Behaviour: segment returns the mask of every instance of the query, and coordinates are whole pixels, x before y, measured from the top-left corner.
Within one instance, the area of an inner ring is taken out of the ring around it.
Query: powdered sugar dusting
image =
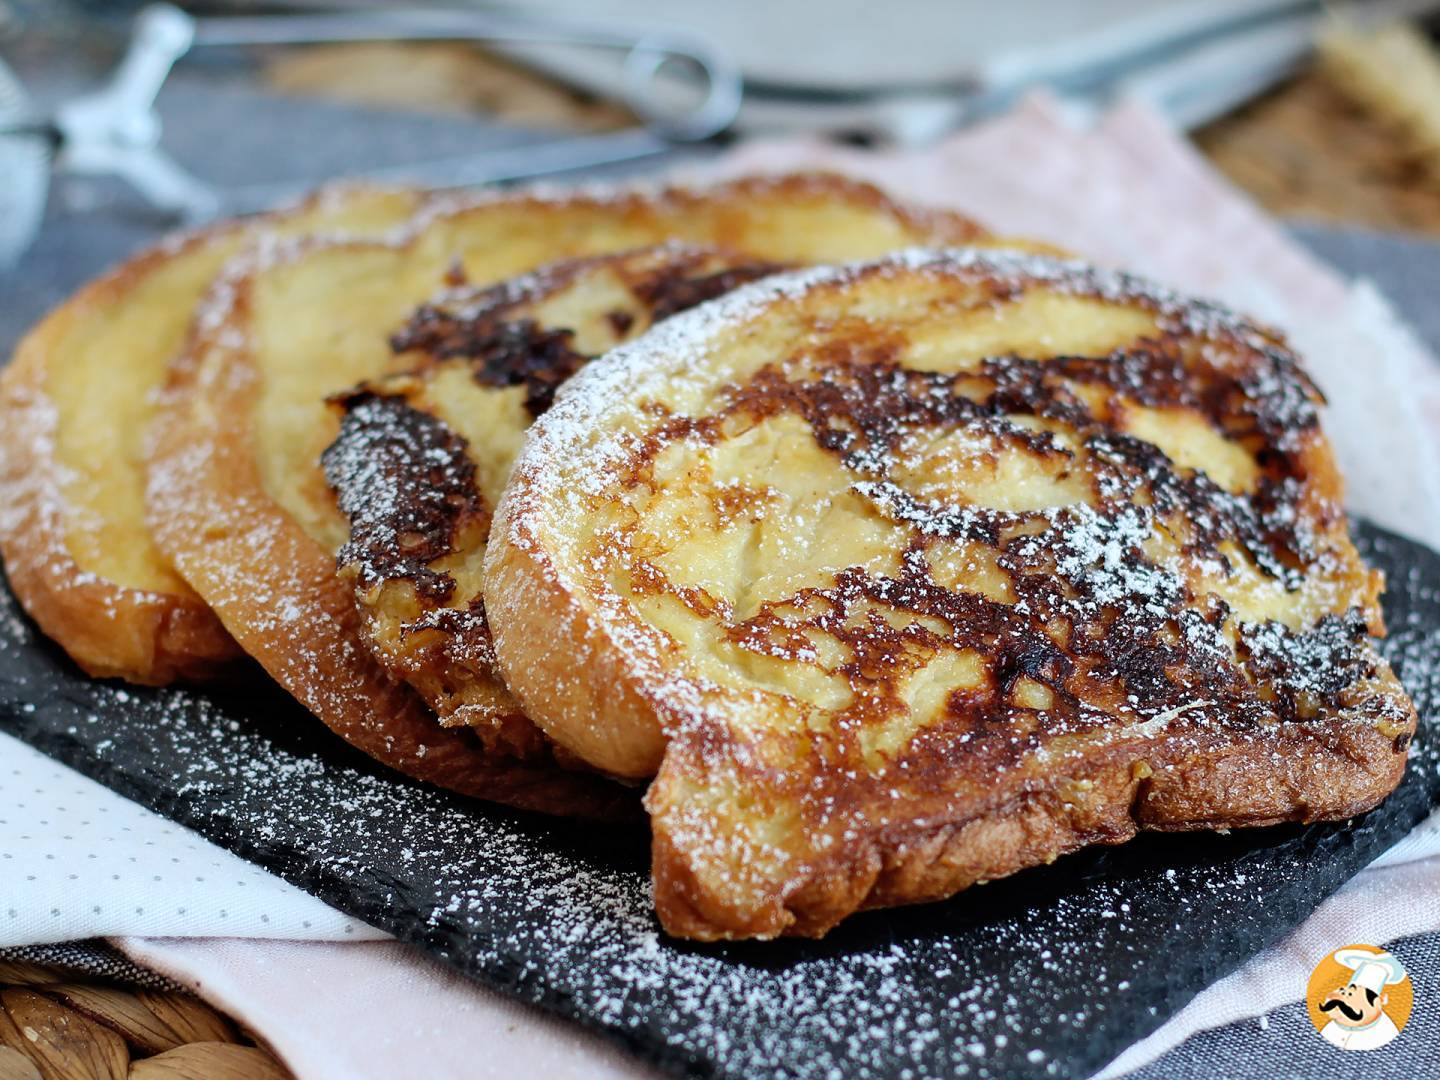
[[[679,947],[659,934],[651,913],[643,835],[607,834],[466,802],[369,769],[278,698],[207,698],[189,692],[122,689],[88,681],[68,671],[47,647],[17,643],[8,630],[23,621],[6,595],[0,603],[0,724],[363,919],[403,936],[474,977],[599,1029],[674,1069],[740,1077],[784,1069],[798,1076],[1083,1076],[1160,1022],[1199,988],[1279,935],[1427,810],[1440,790],[1440,761],[1428,737],[1416,745],[1407,782],[1382,812],[1359,822],[1312,828],[1296,841],[1287,833],[1159,838],[1066,860],[1056,867],[972,891],[952,903],[859,918],[822,943],[788,942],[724,948]],[[1380,536],[1366,552],[1391,573],[1391,637],[1385,646],[1427,716],[1440,700],[1440,571],[1434,558],[1406,564],[1408,545]]]
[[[1153,313],[1161,328],[1186,338],[1246,351],[1246,370],[1235,385],[1253,405],[1244,416],[1275,450],[1290,452],[1312,437],[1317,419],[1304,371],[1273,334],[1214,304],[1189,299],[1124,273],[1020,251],[912,248],[871,262],[816,268],[770,277],[668,321],[581,372],[562,389],[557,405],[534,429],[498,518],[510,544],[536,553],[569,592],[584,593],[582,561],[569,558],[570,524],[582,519],[591,498],[608,493],[615,471],[641,451],[653,422],[646,401],[704,400],[717,389],[709,361],[714,350],[745,340],[748,324],[791,301],[861,281],[929,274],[981,282],[1003,298],[1039,284],[1057,292],[1141,307]],[[1264,572],[1295,591],[1305,576],[1276,557],[1270,536],[1291,536],[1297,557],[1317,579],[1336,570],[1334,556],[1318,543],[1311,520],[1295,512],[1303,480],[1291,479],[1245,496],[1224,491],[1202,473],[1182,479],[1158,448],[1079,418],[1063,400],[1043,406],[1025,399],[1024,371],[1001,359],[981,361],[980,370],[1026,409],[1070,427],[1083,422],[1086,463],[1108,508],[1100,511],[1080,503],[1021,516],[967,504],[920,503],[884,478],[894,456],[884,437],[835,435],[846,466],[860,478],[851,486],[887,516],[931,536],[996,543],[1001,530],[1027,522],[1042,526],[1041,533],[1013,544],[1001,561],[1042,565],[1045,549],[1054,548],[1054,574],[1073,586],[1071,599],[1053,602],[1049,616],[1092,622],[1108,608],[1122,629],[1174,621],[1190,654],[1227,666],[1235,659],[1217,618],[1203,619],[1188,606],[1187,577],[1207,568],[1224,575],[1229,565],[1208,536],[1232,535]],[[944,422],[986,437],[1017,439],[1042,455],[1059,449],[1049,431],[1030,432],[1004,416],[954,410],[955,393],[947,380],[910,385],[918,377],[899,368],[843,394],[886,401],[880,414],[915,413],[899,426]],[[704,687],[693,687],[618,597],[594,610],[659,701],[704,713]],[[1173,374],[1142,345],[1097,359],[1111,385],[1139,400]],[[1198,535],[1179,559],[1156,566],[1139,554],[1177,511]],[[1350,660],[1334,649],[1331,667],[1357,673],[1353,663],[1374,655],[1352,634]],[[1196,391],[1183,387],[1163,391],[1192,406]],[[1170,701],[1157,700],[1148,712],[1178,716]],[[1085,363],[1079,358],[1055,358],[1055,365]],[[1023,599],[1010,612],[1027,614]],[[830,371],[821,382],[845,378]]]
[[[1148,307],[1172,328],[1199,335],[1231,334],[1254,346],[1270,345],[1266,330],[1218,305],[1187,299],[1164,287],[1123,272],[1099,268],[1085,263],[1014,250],[969,248],[945,250],[910,248],[871,262],[809,268],[766,278],[662,323],[640,339],[611,352],[602,362],[590,365],[561,389],[556,406],[532,432],[529,447],[516,468],[533,472],[537,479],[546,474],[540,465],[585,440],[588,433],[598,429],[601,415],[630,408],[655,372],[647,368],[666,358],[686,357],[686,367],[701,368],[718,335],[732,331],[779,302],[797,299],[818,288],[841,286],[864,275],[899,276],[912,271],[959,275],[977,274],[1016,288],[1038,283],[1069,293]],[[622,459],[631,450],[623,434],[610,444],[595,448],[602,458]],[[664,378],[684,380],[685,374],[667,369]],[[556,471],[557,485],[570,482]]]

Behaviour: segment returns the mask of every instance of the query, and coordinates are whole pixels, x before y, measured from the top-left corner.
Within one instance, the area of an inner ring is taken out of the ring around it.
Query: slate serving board
[[[258,675],[247,688],[219,693],[138,689],[88,680],[34,629],[0,588],[0,726],[71,766],[276,873],[338,907],[421,947],[474,979],[598,1029],[669,1070],[703,1075],[820,1077],[830,1075],[1086,1076],[1161,1023],[1202,988],[1284,934],[1335,889],[1440,804],[1440,754],[1434,720],[1440,703],[1440,555],[1368,524],[1356,523],[1361,551],[1388,574],[1386,653],[1417,700],[1423,722],[1405,781],[1379,809],[1350,823],[1190,836],[1148,836],[1117,848],[1088,851],[938,904],[856,917],[822,941],[700,947],[664,940],[651,913],[645,831],[600,830],[469,802],[389,775],[348,749]]]
[[[1378,811],[1346,825],[1194,837],[1148,837],[1115,850],[1088,852],[933,906],[858,917],[820,944],[786,942],[719,949],[678,946],[660,939],[648,905],[645,837],[605,834],[465,802],[385,774],[335,740],[257,674],[252,691],[218,695],[139,690],[88,681],[32,629],[0,585],[0,727],[333,903],[440,956],[468,975],[602,1030],[672,1070],[723,1075],[823,1075],[836,1066],[855,1074],[1086,1075],[1161,1022],[1203,986],[1282,934],[1440,800],[1440,750],[1423,727],[1404,785]],[[509,141],[493,124],[422,122],[413,115],[290,100],[278,103],[228,85],[213,86],[182,66],[161,97],[168,145],[201,174],[237,182],[338,175],[388,160],[417,160]],[[165,224],[139,211],[123,186],[99,188],[107,213],[76,213],[58,200],[36,246],[17,271],[0,274],[0,356],[41,313],[108,262],[129,252]],[[1368,556],[1391,573],[1389,654],[1432,725],[1440,706],[1440,557],[1363,524],[1357,531]],[[1370,236],[1330,251],[1327,230],[1309,229],[1300,237],[1351,270],[1351,255],[1367,253],[1386,292],[1417,300],[1406,312],[1424,330],[1434,307],[1421,283],[1434,274],[1434,252]],[[46,47],[33,32],[7,55],[39,96],[63,96],[84,49]],[[256,155],[253,139],[214,140],[215,130],[264,132],[265,154]],[[256,108],[270,108],[284,123],[255,126]]]

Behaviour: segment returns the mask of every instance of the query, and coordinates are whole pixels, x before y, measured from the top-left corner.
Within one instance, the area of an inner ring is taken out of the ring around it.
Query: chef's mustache
[[[1351,1021],[1358,1021],[1362,1019],[1362,1013],[1339,999],[1331,998],[1319,1006],[1321,1012],[1328,1012],[1332,1010],[1338,1010]]]

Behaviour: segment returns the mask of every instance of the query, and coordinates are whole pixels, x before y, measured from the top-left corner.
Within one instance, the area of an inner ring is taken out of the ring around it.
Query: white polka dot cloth
[[[336,911],[293,886],[59,764],[9,736],[0,734],[0,947],[119,935],[344,940],[384,938],[383,934]]]

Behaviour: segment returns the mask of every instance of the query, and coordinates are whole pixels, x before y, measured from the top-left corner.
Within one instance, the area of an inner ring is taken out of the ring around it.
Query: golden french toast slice
[[[171,357],[181,346],[195,304],[223,263],[262,231],[288,235],[338,231],[374,235],[398,226],[412,215],[421,201],[415,192],[335,188],[292,210],[234,222],[165,241],[105,274],[53,311],[26,336],[0,379],[0,545],[10,583],[27,612],[90,674],[153,684],[210,677],[243,655],[216,618],[155,547],[144,519],[144,443],[152,411],[151,398]]]
[[[482,562],[493,510],[530,423],[548,408],[559,385],[592,358],[635,337],[663,318],[780,269],[776,264],[712,249],[670,244],[611,255],[565,260],[496,286],[453,288],[418,309],[390,338],[398,373],[362,384],[334,398],[342,414],[338,436],[322,455],[325,472],[350,529],[338,558],[341,576],[353,584],[368,643],[384,668],[416,689],[446,725],[470,725],[487,741],[523,755],[540,751],[541,734],[525,718],[496,671],[481,589]]]
[[[487,285],[562,258],[613,252],[677,239],[726,247],[755,258],[783,261],[876,253],[917,238],[959,243],[985,234],[960,215],[907,211],[870,186],[824,175],[738,181],[711,188],[563,194],[519,193],[435,207],[393,242],[274,242],[222,275],[202,304],[189,347],[172,365],[158,412],[147,494],[150,523],[161,549],[247,652],[334,731],[374,757],[417,778],[517,806],[563,813],[608,814],[616,801],[614,786],[593,776],[559,769],[549,741],[439,726],[419,695],[384,668],[367,647],[353,588],[338,575],[335,560],[350,531],[321,470],[321,456],[340,428],[327,398],[391,369],[390,335],[448,280]]]
[[[1127,276],[1018,252],[914,251],[866,264],[775,276],[676,317],[582,370],[532,431],[497,509],[486,561],[485,598],[501,671],[531,720],[574,755],[618,776],[649,777],[656,906],[669,932],[700,939],[822,933],[855,909],[932,900],[1093,843],[1120,843],[1141,829],[1201,829],[1342,818],[1376,805],[1402,777],[1415,709],[1369,639],[1382,631],[1378,578],[1349,542],[1333,455],[1318,423],[1319,394],[1280,337],[1208,304],[1183,300]]]

